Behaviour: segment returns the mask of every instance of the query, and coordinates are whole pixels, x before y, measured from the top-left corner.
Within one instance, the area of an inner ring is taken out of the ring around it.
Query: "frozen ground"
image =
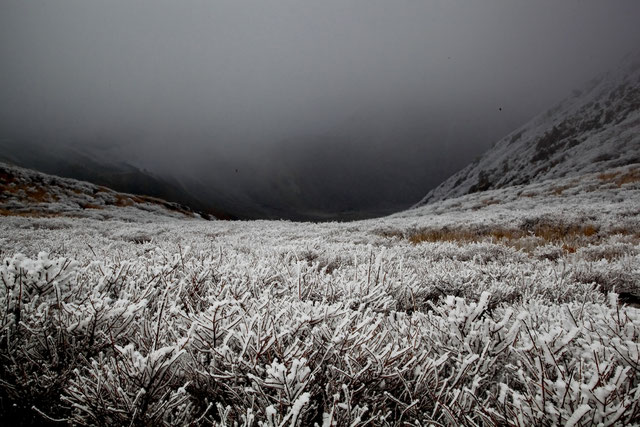
[[[461,196],[468,193],[508,187],[519,184],[528,184],[544,180],[571,176],[576,177],[587,173],[600,172],[616,167],[640,162],[640,55],[632,55],[617,68],[593,80],[585,87],[551,109],[535,118],[499,141],[488,151],[474,162],[451,177],[427,194],[420,204]]]
[[[126,206],[127,214],[119,218],[115,207],[108,207],[109,217],[76,218],[40,213],[0,217],[0,361],[0,409],[5,419],[21,417],[24,422],[41,423],[46,417],[77,424],[126,425],[309,425],[332,426],[395,425],[626,425],[640,422],[640,168],[638,164],[603,172],[552,180],[536,184],[478,193],[440,202],[381,219],[349,223],[231,222],[176,218]]]

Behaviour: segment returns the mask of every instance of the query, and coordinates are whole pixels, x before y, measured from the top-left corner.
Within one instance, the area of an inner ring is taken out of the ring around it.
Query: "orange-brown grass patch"
[[[3,182],[0,186],[0,192],[16,195],[20,192],[24,192],[27,200],[31,202],[41,203],[46,202],[56,201],[59,199],[57,195],[52,194],[43,187],[21,184],[17,184],[9,185]]]
[[[43,187],[36,186],[26,190],[27,196],[29,200],[36,202],[49,202],[58,200],[58,195],[52,194]]]
[[[569,238],[584,237],[590,237],[597,234],[598,230],[593,224],[577,225],[562,225],[545,222],[546,223],[536,224],[531,230],[533,235],[539,237],[548,242],[562,242]]]
[[[598,233],[598,229],[595,225],[591,224],[583,225],[581,230],[583,235],[589,237],[594,235]]]
[[[640,169],[633,169],[615,179],[615,183],[619,187],[625,184],[631,183],[640,182]]]
[[[416,232],[409,235],[408,240],[412,243],[417,244],[423,242],[460,242],[462,243],[477,242],[490,239],[499,240],[512,240],[519,239],[526,236],[525,232],[521,230],[498,227],[486,230],[466,229],[462,228],[458,229],[445,228],[439,229],[427,229]]]
[[[116,201],[115,199],[114,205],[119,207],[132,206],[135,204],[131,197],[126,196],[121,194],[116,194],[115,197]]]
[[[594,224],[574,225],[565,225],[548,222],[542,222],[527,229],[503,227],[455,228],[423,229],[409,234],[407,238],[411,243],[416,244],[424,242],[450,242],[465,243],[485,241],[496,241],[515,248],[527,250],[531,248],[531,241],[524,238],[534,237],[535,246],[551,243],[561,244],[565,252],[574,253],[578,247],[585,246],[599,239],[598,229]]]
[[[449,242],[453,241],[458,242],[468,242],[477,241],[483,238],[476,232],[471,230],[442,228],[444,229],[427,229],[411,234],[408,238],[409,242],[416,244],[424,242],[442,242],[444,241]]]
[[[610,182],[620,174],[620,172],[605,172],[598,175],[598,179],[605,182]]]
[[[601,173],[598,177],[601,181],[606,182],[610,182],[614,183],[619,187],[625,184],[631,183],[640,182],[640,168],[634,168],[624,173],[619,171],[615,172]]]

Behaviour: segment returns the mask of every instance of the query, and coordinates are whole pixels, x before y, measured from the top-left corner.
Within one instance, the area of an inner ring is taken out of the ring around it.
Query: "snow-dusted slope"
[[[416,206],[420,206],[436,201],[487,190],[538,182],[549,179],[604,171],[614,167],[640,162],[640,54],[627,59],[619,68],[591,81],[583,91],[575,91],[572,96],[501,140],[479,159],[454,175],[430,192]]]
[[[187,207],[160,199],[116,192],[108,188],[81,181],[49,175],[0,162],[0,216],[64,216],[103,219],[137,220],[157,220],[162,217],[173,218],[189,218],[200,217]]]

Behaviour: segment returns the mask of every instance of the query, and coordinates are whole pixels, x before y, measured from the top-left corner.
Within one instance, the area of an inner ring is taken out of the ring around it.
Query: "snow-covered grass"
[[[636,170],[631,166],[613,171],[611,176],[591,175],[475,194],[376,220],[318,224],[269,221],[237,222],[207,221],[158,217],[134,222],[80,218],[2,217],[0,227],[0,409],[5,418],[21,417],[28,422],[56,419],[79,425],[221,425],[286,426],[439,425],[608,425],[640,422],[640,291],[639,181],[627,180],[619,185],[614,180]]]

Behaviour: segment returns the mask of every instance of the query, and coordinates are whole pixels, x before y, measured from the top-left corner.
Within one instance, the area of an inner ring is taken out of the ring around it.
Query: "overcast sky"
[[[431,187],[461,167],[501,137],[562,98],[589,79],[613,66],[640,42],[640,1],[592,0],[464,0],[328,0],[316,1],[258,0],[198,1],[132,0],[99,2],[82,0],[26,1],[3,0],[0,4],[0,138],[40,141],[54,151],[57,144],[79,144],[156,171],[194,177],[203,182],[227,180],[239,193],[276,175],[301,192],[313,182],[329,182],[334,191],[316,197],[333,197],[343,189],[345,199],[371,185],[387,186],[378,192],[381,205],[394,194],[416,201]]]

